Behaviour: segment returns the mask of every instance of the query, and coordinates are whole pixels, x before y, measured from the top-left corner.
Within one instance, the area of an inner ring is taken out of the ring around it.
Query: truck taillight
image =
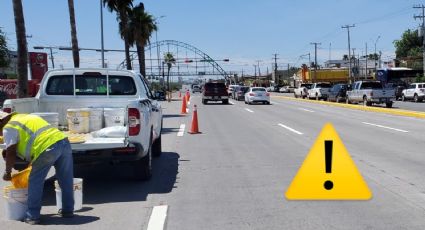
[[[12,108],[3,108],[3,112],[10,113],[12,112]]]
[[[129,108],[128,111],[128,120],[129,132],[129,136],[137,136],[139,133],[141,129],[140,120],[140,113],[138,109],[136,108]]]
[[[255,94],[253,93],[249,93],[250,96],[255,96]]]
[[[270,93],[266,93],[266,96],[270,96]]]

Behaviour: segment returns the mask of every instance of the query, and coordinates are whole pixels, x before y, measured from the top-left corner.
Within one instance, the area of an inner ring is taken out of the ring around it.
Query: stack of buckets
[[[30,172],[30,167],[12,176],[12,185],[4,187],[4,197],[6,201],[5,206],[6,219],[11,220],[23,220],[25,217],[28,206],[27,207],[28,191],[28,179]],[[74,178],[73,186],[74,194],[74,211],[80,210],[82,207],[83,193],[82,195],[83,184],[83,180],[80,178]],[[57,210],[62,209],[62,195],[60,187],[57,181],[55,181],[56,203]]]

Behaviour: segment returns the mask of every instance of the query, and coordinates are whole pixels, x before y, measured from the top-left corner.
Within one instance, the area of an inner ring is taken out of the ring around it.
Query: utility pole
[[[367,79],[368,71],[368,50],[367,41],[365,44],[365,79]]]
[[[375,70],[375,74],[376,76],[377,68],[377,60],[378,56],[377,54],[376,45],[377,43],[380,38],[380,37],[379,35],[375,41],[374,46],[374,56],[373,54],[374,58]]]
[[[277,54],[274,54],[274,64],[273,73],[274,71],[275,84],[277,81],[277,84],[279,84],[279,80],[280,80],[277,75],[277,58],[278,60],[277,55],[279,54],[275,53]]]
[[[353,59],[354,63],[353,61],[353,69],[356,70],[358,69],[356,67],[357,63],[355,59],[356,59],[355,53],[355,49],[357,48],[352,48],[352,56],[353,58],[350,58],[350,61],[351,63],[351,59]],[[357,72],[353,73],[352,72],[353,81],[356,81],[356,77],[357,73],[356,75]]]
[[[258,72],[259,77],[261,77],[260,66],[260,64],[259,64],[261,60],[257,60]]]
[[[313,83],[316,82],[316,73],[318,64],[317,63],[317,45],[321,45],[321,43],[313,42],[310,43],[310,44],[315,46],[315,59],[314,72]]]
[[[329,43],[329,59],[328,59],[330,62],[331,58],[331,51],[332,43]]]
[[[412,8],[418,9],[422,9],[422,15],[420,16],[414,16],[414,19],[422,19],[422,29],[423,45],[423,69],[425,72],[425,6],[423,5],[419,5],[421,6],[415,6]]]
[[[346,29],[347,29],[348,35],[348,47],[349,55],[348,53],[349,61],[349,78],[350,84],[354,82],[353,81],[351,71],[351,55],[350,51],[351,53],[350,40],[350,28],[355,27],[355,25],[346,25],[341,27],[341,28]]]
[[[102,64],[102,68],[105,68],[105,64],[104,49],[104,39],[103,22],[103,2],[104,1],[100,0],[100,9],[101,25],[101,56]]]

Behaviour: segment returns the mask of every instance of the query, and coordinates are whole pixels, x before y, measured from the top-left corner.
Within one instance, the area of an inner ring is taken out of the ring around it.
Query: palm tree
[[[129,40],[130,44],[134,44],[136,45],[139,63],[140,72],[145,78],[146,76],[145,53],[144,50],[145,45],[150,42],[150,38],[153,32],[157,30],[157,27],[154,21],[153,16],[146,12],[145,12],[143,3],[140,3],[139,5],[133,8],[130,14],[129,21],[129,30],[131,34],[129,36]]]
[[[129,36],[128,27],[128,23],[129,13],[131,10],[132,5],[133,7],[133,0],[103,0],[103,3],[109,10],[111,12],[115,11],[117,14],[117,19],[119,23],[119,29],[121,37],[124,41],[125,46],[126,66],[129,71],[133,68],[131,67],[130,50]]]
[[[167,76],[167,86],[169,92],[170,90],[170,70],[172,66],[172,65],[176,63],[176,61],[172,53],[168,52],[164,54],[164,61],[167,65],[168,69]]]
[[[70,20],[71,32],[72,51],[74,66],[75,68],[79,68],[80,62],[79,54],[79,50],[77,36],[76,26],[75,19],[74,4],[74,0],[68,0],[68,4]]]
[[[26,36],[25,22],[23,13],[22,0],[13,0],[13,5],[15,24],[15,28],[17,40],[18,64],[18,83],[17,81],[18,90],[17,97],[20,98],[27,97],[28,93],[28,85],[27,87],[28,81],[28,54]]]

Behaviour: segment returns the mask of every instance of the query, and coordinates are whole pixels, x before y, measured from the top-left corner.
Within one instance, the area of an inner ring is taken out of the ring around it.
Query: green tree
[[[130,48],[129,37],[130,33],[128,29],[129,28],[128,26],[129,14],[131,10],[131,7],[133,7],[133,0],[103,0],[103,4],[108,8],[110,12],[116,12],[117,14],[117,20],[119,23],[119,32],[121,37],[124,41],[125,48],[126,66],[128,70],[132,69],[131,65],[130,52]]]
[[[80,64],[79,51],[77,35],[75,19],[74,2],[74,0],[68,0],[68,6],[70,19],[71,35],[72,51],[74,66],[75,68],[79,68]]]
[[[168,69],[167,76],[167,86],[168,92],[170,89],[170,72],[172,65],[176,63],[176,61],[172,53],[168,52],[164,54],[164,61],[167,65],[167,71]]]
[[[17,43],[18,63],[17,62],[18,69],[17,84],[18,90],[17,97],[22,98],[27,97],[28,93],[28,54],[26,36],[25,22],[24,17],[22,4],[22,0],[13,0],[13,5],[15,24],[15,30],[17,39]]]
[[[8,50],[7,45],[6,37],[4,33],[3,33],[0,28],[0,68],[2,67],[6,67],[8,66],[10,61],[9,60]]]
[[[150,38],[153,32],[157,30],[157,27],[154,20],[152,15],[149,14],[145,11],[143,3],[141,3],[132,9],[130,13],[129,22],[129,29],[130,33],[129,38],[130,45],[134,44],[136,45],[139,63],[140,73],[146,78],[146,73],[145,56],[144,47],[150,42]]]
[[[421,62],[422,60],[422,38],[418,36],[418,30],[413,30],[407,29],[403,34],[400,40],[395,40],[393,43],[396,49],[395,54],[396,52],[396,59],[403,61],[404,60],[409,61],[414,60],[414,62]],[[406,65],[410,66],[414,66],[416,64],[412,63]]]

